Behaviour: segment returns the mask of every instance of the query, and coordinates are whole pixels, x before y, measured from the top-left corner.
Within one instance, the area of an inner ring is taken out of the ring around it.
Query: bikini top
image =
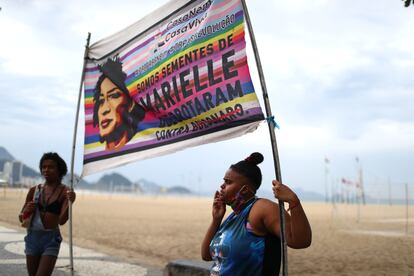
[[[60,215],[62,204],[59,200],[64,189],[64,188],[65,187],[61,188],[58,196],[56,200],[50,203],[45,206],[42,204],[44,203],[42,198],[39,199],[38,206],[39,210],[43,212],[48,212],[56,215]],[[45,194],[42,193],[40,197],[41,197]]]

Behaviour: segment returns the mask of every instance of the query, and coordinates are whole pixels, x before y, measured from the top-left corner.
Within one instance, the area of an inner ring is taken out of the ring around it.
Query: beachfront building
[[[8,181],[9,185],[14,186],[20,185],[22,180],[23,172],[23,163],[19,161],[9,161],[4,163],[3,170],[3,174],[2,178],[7,181]]]

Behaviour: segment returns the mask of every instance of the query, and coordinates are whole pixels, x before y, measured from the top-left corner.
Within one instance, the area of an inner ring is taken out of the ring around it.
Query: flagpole
[[[247,25],[255,57],[257,69],[258,69],[265,107],[267,118],[273,118],[272,114],[266,85],[263,71],[259,54],[254,34],[245,0],[241,0],[243,7],[245,15]],[[279,200],[280,231],[282,263],[282,275],[288,275],[287,249],[287,245],[285,235],[285,227],[284,202],[281,200]],[[274,128],[275,128],[274,122],[268,119],[268,124],[272,147],[275,171],[276,176],[276,180],[282,183],[282,179],[280,169],[280,165],[277,145],[275,132]]]
[[[86,60],[88,55],[91,33],[88,33],[86,45],[85,44],[84,58],[81,77],[79,91],[75,121],[73,139],[72,149],[71,166],[71,182],[70,180],[71,191],[75,190],[73,186],[74,180],[74,162],[75,158],[76,140],[77,131],[79,115],[80,105],[81,100],[83,83],[84,79],[85,72]],[[73,253],[73,248],[72,225],[72,204],[69,200],[69,247],[70,263],[70,267],[71,275],[74,276]]]

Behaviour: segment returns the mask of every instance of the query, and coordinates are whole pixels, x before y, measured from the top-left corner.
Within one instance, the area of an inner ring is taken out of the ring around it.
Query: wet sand
[[[200,244],[210,220],[212,200],[208,198],[188,197],[132,196],[79,193],[74,206],[73,238],[76,245],[96,250],[111,255],[118,256],[130,262],[164,267],[170,260],[181,259],[200,260]],[[313,242],[310,248],[300,250],[288,249],[289,273],[293,275],[414,275],[414,206],[410,206],[408,232],[406,228],[406,206],[370,205],[362,206],[358,209],[357,205],[338,204],[334,209],[333,204],[302,202],[313,229]],[[17,216],[23,203],[26,191],[8,189],[6,193],[0,190],[0,221],[18,228]],[[61,228],[64,238],[67,242],[67,224]]]

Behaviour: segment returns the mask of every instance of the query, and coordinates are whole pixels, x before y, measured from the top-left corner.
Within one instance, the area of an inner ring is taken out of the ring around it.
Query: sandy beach
[[[187,259],[200,260],[200,244],[211,217],[211,199],[198,197],[131,196],[87,193],[79,192],[74,208],[73,237],[76,245],[97,250],[139,264],[146,264],[162,267],[172,260],[179,259]],[[313,243],[308,249],[300,250],[288,249],[289,271],[290,275],[414,275],[414,206],[409,207],[408,228],[406,224],[406,207],[402,205],[370,205],[362,206],[342,204],[333,205],[325,203],[302,202],[313,229]],[[10,227],[19,228],[17,217],[26,195],[26,191],[8,189],[7,191],[0,190],[0,222]],[[67,241],[67,224],[61,228],[64,237]]]

